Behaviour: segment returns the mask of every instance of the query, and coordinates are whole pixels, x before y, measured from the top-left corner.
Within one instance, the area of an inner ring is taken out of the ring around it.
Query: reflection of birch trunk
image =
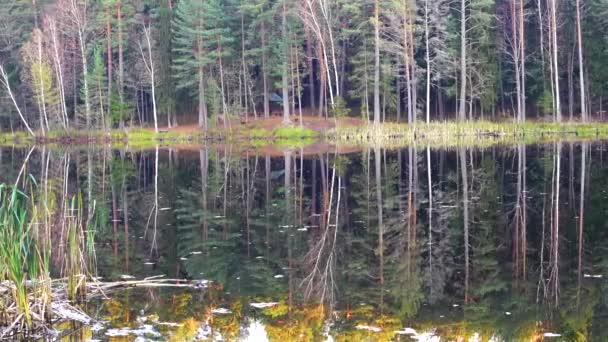
[[[89,221],[92,219],[93,201],[92,195],[93,179],[93,162],[92,151],[89,149],[87,152],[87,217]]]
[[[376,147],[374,150],[375,168],[376,194],[378,225],[378,251],[380,262],[380,268],[379,275],[380,281],[381,301],[380,305],[383,306],[384,290],[384,244],[383,237],[384,233],[383,218],[382,186],[381,177],[381,153],[380,148]]]
[[[283,151],[284,157],[284,169],[285,167],[284,180],[285,206],[287,221],[287,225],[291,224],[292,213],[291,190],[291,180],[292,160],[291,151],[287,150]]]
[[[429,279],[433,280],[432,279],[433,268],[432,259],[432,231],[433,201],[432,182],[431,155],[430,150],[430,146],[427,145],[427,149],[426,153],[427,159],[427,169],[428,191],[428,235],[429,257]],[[432,298],[432,291],[433,287],[429,286],[431,293]]]
[[[128,275],[129,271],[129,249],[130,251],[129,244],[130,240],[129,235],[129,213],[128,196],[126,178],[126,173],[122,180],[122,189],[123,211],[123,218],[125,246],[125,271]]]
[[[580,289],[582,277],[582,268],[583,246],[584,218],[585,191],[586,183],[586,165],[587,143],[582,141],[581,146],[581,168],[580,191],[580,199],[579,216],[578,239],[578,278],[577,295],[577,299],[580,298]]]
[[[113,235],[114,233],[113,240],[113,251],[114,257],[117,257],[118,253],[118,222],[117,203],[117,199],[116,195],[114,182],[112,181],[111,187],[112,207],[112,215]]]
[[[154,190],[154,229],[153,246],[156,246],[157,222],[158,224],[159,201],[158,183],[159,161],[159,148],[157,144],[155,151],[155,167]]]
[[[408,150],[409,160],[408,175],[409,173],[408,182],[408,222],[407,226],[408,232],[407,231],[408,245],[407,249],[408,255],[408,260],[410,260],[412,255],[415,251],[417,243],[417,219],[416,196],[416,188],[418,184],[417,163],[418,165],[417,151],[416,147],[409,146]],[[411,272],[411,264],[408,262],[408,272]]]
[[[469,287],[469,240],[469,192],[468,177],[466,156],[466,152],[464,148],[459,148],[459,156],[462,179],[463,203],[463,224],[465,259],[465,303],[469,303],[469,297],[468,293]]]
[[[336,167],[335,162],[332,169],[331,186],[329,190],[329,200],[328,205],[323,209],[327,211],[326,220],[321,228],[322,234],[314,244],[304,258],[312,267],[309,274],[302,281],[300,286],[304,286],[304,293],[306,298],[310,298],[316,292],[321,303],[329,302],[333,306],[335,285],[334,274],[335,252],[339,222],[339,215],[341,196],[341,188],[342,184],[341,177],[338,176],[336,208],[336,213],[333,225],[332,222],[332,214],[334,199],[334,192],[336,180]]]
[[[551,242],[550,249],[551,253],[550,262],[551,260],[550,285],[552,288],[556,306],[558,305],[559,293],[559,216],[560,194],[560,179],[561,157],[561,152],[562,144],[561,141],[556,143],[555,147],[552,192],[552,207]]]
[[[158,207],[159,203],[158,182],[159,160],[159,146],[157,145],[155,149],[155,160],[154,183],[154,201],[153,206],[150,213],[146,227],[146,232],[143,234],[146,235],[151,219],[153,222],[153,235],[152,239],[151,252],[155,250],[157,246],[156,244],[157,232],[158,215],[159,209]]]
[[[544,268],[545,241],[546,221],[546,184],[544,185],[545,193],[543,193],[542,206],[542,212],[541,225],[542,229],[541,238],[540,257],[539,266],[539,278],[537,286],[536,302],[539,304],[541,287],[543,291],[543,297],[546,297],[546,286]]]
[[[226,151],[224,159],[224,170],[223,193],[223,204],[222,202],[223,209],[222,213],[223,221],[223,239],[226,240],[228,231],[228,222],[226,219],[228,203],[228,192],[229,184],[230,162],[229,155],[231,154]]]
[[[203,213],[202,222],[202,235],[203,241],[207,242],[208,236],[208,199],[207,195],[208,189],[208,168],[209,164],[208,157],[208,150],[206,146],[199,151],[200,164],[201,178],[201,189]]]
[[[266,245],[269,249],[270,243],[270,224],[269,211],[268,209],[270,205],[271,196],[270,193],[270,182],[271,166],[271,162],[269,154],[266,154],[265,157],[265,211],[266,233]]]
[[[526,228],[527,224],[527,208],[526,198],[527,194],[526,185],[526,148],[524,144],[519,144],[517,148],[518,152],[518,166],[517,177],[515,218],[514,241],[515,273],[517,278],[521,276],[525,281],[526,277],[526,264],[527,242],[527,232]]]

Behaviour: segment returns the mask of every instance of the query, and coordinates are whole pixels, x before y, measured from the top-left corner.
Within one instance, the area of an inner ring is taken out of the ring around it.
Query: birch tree
[[[466,120],[466,102],[467,80],[467,27],[466,23],[467,19],[467,7],[466,0],[460,0],[460,70],[460,89],[458,119],[462,121]]]
[[[581,120],[584,122],[588,121],[588,115],[586,105],[585,83],[585,79],[584,75],[585,71],[583,57],[583,53],[582,30],[581,25],[582,15],[581,0],[576,0],[576,26],[577,42],[578,58],[579,78],[580,96],[580,100]]]
[[[9,77],[3,65],[0,62],[0,73],[1,79],[0,81],[4,87],[10,98],[22,122],[31,136],[35,136],[34,132],[29,125],[16,100],[13,92],[11,88],[10,83]]]
[[[142,26],[142,33],[143,47],[141,41],[137,42],[140,54],[146,71],[149,77],[149,81],[151,90],[152,106],[153,117],[155,133],[159,133],[158,124],[157,111],[156,94],[156,87],[155,68],[153,55],[152,48],[152,44],[150,30],[150,26],[144,23]]]
[[[554,120],[558,122],[562,121],[560,94],[560,90],[558,58],[558,50],[557,27],[557,0],[549,0],[549,28],[551,40],[550,48],[551,52],[552,78],[553,86]]]
[[[91,112],[88,68],[89,68],[87,55],[88,43],[90,38],[89,31],[89,0],[60,0],[58,7],[66,12],[61,16],[64,21],[64,25],[68,25],[65,29],[75,33],[78,45],[82,71],[82,93],[84,104],[84,108],[85,126],[90,129],[92,121]]]

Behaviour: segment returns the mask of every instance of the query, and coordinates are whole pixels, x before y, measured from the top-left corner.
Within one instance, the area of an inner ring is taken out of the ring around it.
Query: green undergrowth
[[[475,122],[433,122],[429,124],[422,123],[413,125],[390,123],[364,125],[355,127],[341,127],[333,129],[326,134],[326,139],[332,143],[368,146],[397,147],[415,144],[438,146],[485,146],[503,143],[507,144],[518,143],[539,143],[559,140],[608,139],[608,123],[579,123],[575,122],[561,123],[535,122],[518,123],[477,121]]]

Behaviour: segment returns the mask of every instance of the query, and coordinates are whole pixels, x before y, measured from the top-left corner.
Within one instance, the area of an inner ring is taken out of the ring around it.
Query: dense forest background
[[[328,117],[355,115],[377,122],[392,120],[412,122],[456,118],[460,120],[507,118],[522,122],[531,117],[557,121],[603,119],[603,97],[608,78],[603,63],[608,55],[606,50],[608,2],[604,0],[390,0],[5,0],[0,9],[0,74],[3,87],[0,102],[0,129],[49,131],[64,129],[105,129],[137,125],[172,126],[197,122],[202,129],[239,117],[243,120],[281,114],[285,123],[301,113]]]

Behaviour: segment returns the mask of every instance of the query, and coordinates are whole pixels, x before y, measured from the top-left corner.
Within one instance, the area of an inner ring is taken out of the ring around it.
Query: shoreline
[[[32,136],[23,131],[11,133],[0,133],[0,146],[31,146],[38,145],[62,147],[71,146],[110,145],[117,148],[126,147],[142,148],[158,146],[199,145],[218,143],[225,144],[238,144],[251,147],[275,146],[289,148],[297,148],[320,142],[325,142],[338,145],[370,146],[374,147],[378,146],[396,148],[415,144],[447,147],[464,145],[483,146],[504,143],[538,143],[569,139],[581,140],[592,139],[608,139],[608,123],[592,122],[588,123],[572,122],[557,123],[530,121],[525,123],[474,121],[476,122],[461,122],[448,121],[442,122],[420,123],[410,126],[404,123],[393,123],[346,125],[317,129],[313,129],[298,125],[272,127],[240,126],[229,129],[211,129],[206,131],[190,129],[172,131],[165,129],[158,133],[146,128],[124,129],[116,129],[108,131],[54,131]]]

